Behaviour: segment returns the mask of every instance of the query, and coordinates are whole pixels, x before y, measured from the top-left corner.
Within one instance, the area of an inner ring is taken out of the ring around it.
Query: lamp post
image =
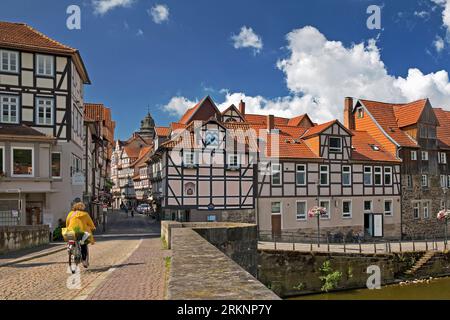
[[[320,184],[318,180],[317,185],[317,205],[312,208],[308,211],[308,216],[311,217],[315,217],[317,220],[317,244],[319,248],[320,246],[320,217],[326,214],[327,214],[327,209],[322,207],[320,207],[320,200],[319,196],[320,192]]]

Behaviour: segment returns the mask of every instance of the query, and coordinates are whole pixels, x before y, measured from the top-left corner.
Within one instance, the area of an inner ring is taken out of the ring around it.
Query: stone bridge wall
[[[0,254],[4,253],[37,246],[47,244],[49,243],[49,227],[46,225],[39,225],[37,226],[0,226]]]

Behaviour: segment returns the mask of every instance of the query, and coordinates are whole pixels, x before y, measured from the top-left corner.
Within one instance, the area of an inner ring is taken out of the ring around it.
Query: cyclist
[[[75,202],[72,207],[72,211],[68,215],[66,221],[66,226],[68,231],[74,231],[84,233],[84,235],[81,241],[81,251],[82,255],[83,265],[86,269],[88,266],[87,256],[88,254],[88,244],[85,243],[87,239],[89,239],[89,243],[94,244],[95,241],[93,236],[93,232],[96,228],[89,214],[85,211],[85,204],[82,202]]]

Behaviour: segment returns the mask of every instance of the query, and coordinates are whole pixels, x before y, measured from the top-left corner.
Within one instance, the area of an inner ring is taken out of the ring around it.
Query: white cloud
[[[445,42],[444,41],[440,36],[436,36],[436,38],[433,42],[433,45],[438,53],[439,53],[443,50],[445,46]]]
[[[155,23],[160,24],[164,22],[164,21],[168,21],[169,17],[169,9],[167,5],[161,4],[157,4],[149,10],[148,11],[149,15],[151,15],[152,19]]]
[[[224,109],[232,103],[237,105],[242,98],[246,102],[246,112],[253,113],[272,114],[289,117],[305,113],[309,114],[314,121],[322,122],[337,118],[342,120],[344,97],[349,96],[368,99],[392,102],[407,102],[428,97],[433,106],[450,108],[450,86],[448,73],[444,70],[424,75],[419,69],[411,68],[405,78],[390,75],[381,59],[380,52],[375,40],[370,40],[366,43],[360,43],[347,47],[341,42],[328,40],[314,27],[308,26],[303,28],[294,30],[287,35],[288,45],[290,56],[277,62],[277,66],[285,75],[287,86],[292,95],[270,99],[260,96],[249,96],[241,92],[224,92],[224,101],[217,101],[219,108]],[[174,97],[167,106],[166,110],[178,110],[177,114],[181,114],[196,103],[182,97]]]
[[[136,36],[143,36],[144,34],[143,30],[142,29],[138,29],[137,34],[136,32]]]
[[[255,33],[252,28],[249,28],[245,26],[242,26],[240,32],[238,35],[232,35],[231,39],[232,39],[234,43],[233,44],[235,49],[244,48],[253,48],[255,53],[259,53],[263,46],[262,38],[256,34]]]
[[[94,13],[102,15],[113,9],[117,7],[129,7],[136,1],[134,0],[92,0],[92,3],[94,7]]]
[[[443,22],[443,26],[446,28],[447,32],[447,41],[450,42],[450,35],[449,37],[450,31],[450,0],[431,0],[431,1],[440,6],[443,7],[442,18]]]
[[[172,115],[176,116],[180,116],[184,114],[186,110],[194,106],[198,101],[192,101],[184,97],[178,96],[174,97],[172,97],[168,104],[164,105],[162,108],[163,110],[168,112]]]
[[[430,15],[430,13],[426,11],[414,11],[414,16],[425,19],[429,17]]]

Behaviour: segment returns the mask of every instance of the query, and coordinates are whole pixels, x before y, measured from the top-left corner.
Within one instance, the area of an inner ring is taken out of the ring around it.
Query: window
[[[364,109],[363,108],[359,108],[358,111],[357,115],[358,113],[358,118],[363,118],[364,116]]]
[[[296,184],[299,185],[306,185],[306,167],[305,165],[297,164],[296,167]]]
[[[210,222],[215,222],[216,220],[216,215],[208,215],[207,217],[207,221]]]
[[[281,164],[272,164],[271,167],[272,181],[272,185],[281,185]]]
[[[54,58],[53,56],[45,55],[38,55],[36,56],[37,64],[37,72],[36,70],[37,75],[44,76],[53,76],[53,71],[54,67],[53,66],[54,62]]]
[[[330,201],[328,200],[321,200],[320,203],[320,207],[321,207],[325,208],[327,213],[326,214],[321,216],[322,219],[330,219],[330,213],[331,215],[330,208]]]
[[[39,125],[52,125],[53,123],[53,99],[49,98],[37,98],[37,108],[36,117],[37,115],[36,123]]]
[[[420,215],[420,206],[419,202],[414,202],[413,205],[413,216],[415,219],[419,219]]]
[[[411,175],[407,175],[407,186],[408,188],[412,188],[413,186],[412,176]]]
[[[330,144],[329,151],[332,152],[342,152],[342,139],[339,137],[330,137]]]
[[[296,219],[299,220],[306,220],[307,218],[306,201],[297,201],[296,204]]]
[[[192,152],[184,152],[183,157],[183,162],[184,166],[194,166],[194,153]]]
[[[343,166],[342,169],[342,185],[346,186],[350,186],[352,182],[351,181],[351,166]]]
[[[0,71],[17,73],[19,71],[18,52],[13,51],[1,50],[0,51],[0,60],[1,58],[0,65]]]
[[[343,200],[342,203],[342,217],[345,218],[351,218],[352,216],[352,202],[349,200]]]
[[[364,185],[372,185],[372,167],[364,167]]]
[[[391,185],[392,183],[392,167],[385,167],[384,170],[384,184],[387,185]]]
[[[381,185],[382,185],[382,167],[374,167],[374,184],[378,186]]]
[[[429,203],[430,202],[427,201],[423,202],[423,217],[426,219],[430,218],[429,217]]]
[[[71,170],[72,176],[74,173],[78,173],[82,171],[82,163],[80,158],[73,154],[72,155],[72,166]],[[123,173],[123,170],[122,171]]]
[[[411,160],[416,161],[417,159],[417,151],[411,151]]]
[[[426,175],[422,175],[421,179],[421,183],[422,187],[428,187],[428,176]]]
[[[328,185],[329,183],[329,166],[327,165],[321,165],[320,168],[320,185]]]
[[[445,175],[440,175],[440,184],[441,188],[445,188],[447,185],[447,176]]]
[[[33,148],[16,148],[12,147],[12,176],[33,176]]]
[[[445,208],[445,201],[444,200],[440,200],[440,210],[444,210]]]
[[[364,202],[364,211],[367,212],[372,212],[372,202],[371,200],[367,200],[365,201]]]
[[[422,151],[421,154],[421,159],[425,161],[428,161],[428,152],[426,151]]]
[[[439,163],[444,164],[448,163],[446,161],[446,153],[444,152],[439,152],[439,156],[438,159]]]
[[[393,203],[392,200],[385,200],[384,203],[384,215],[387,216],[392,216],[393,213],[392,208]]]
[[[234,154],[229,154],[228,157],[228,168],[235,169],[239,168],[239,159],[238,155]]]
[[[5,123],[18,123],[19,121],[19,99],[17,96],[13,96],[1,95],[0,98],[0,108],[1,106],[0,122]]]
[[[448,175],[447,178],[447,187],[449,187],[450,189],[450,175]]]
[[[2,147],[0,147],[0,176],[4,175],[5,174],[4,165],[4,148]]]
[[[272,202],[271,205],[271,213],[275,215],[276,214],[281,214],[281,202]]]
[[[61,176],[61,153],[59,152],[53,152],[52,155],[52,177],[60,178]]]

